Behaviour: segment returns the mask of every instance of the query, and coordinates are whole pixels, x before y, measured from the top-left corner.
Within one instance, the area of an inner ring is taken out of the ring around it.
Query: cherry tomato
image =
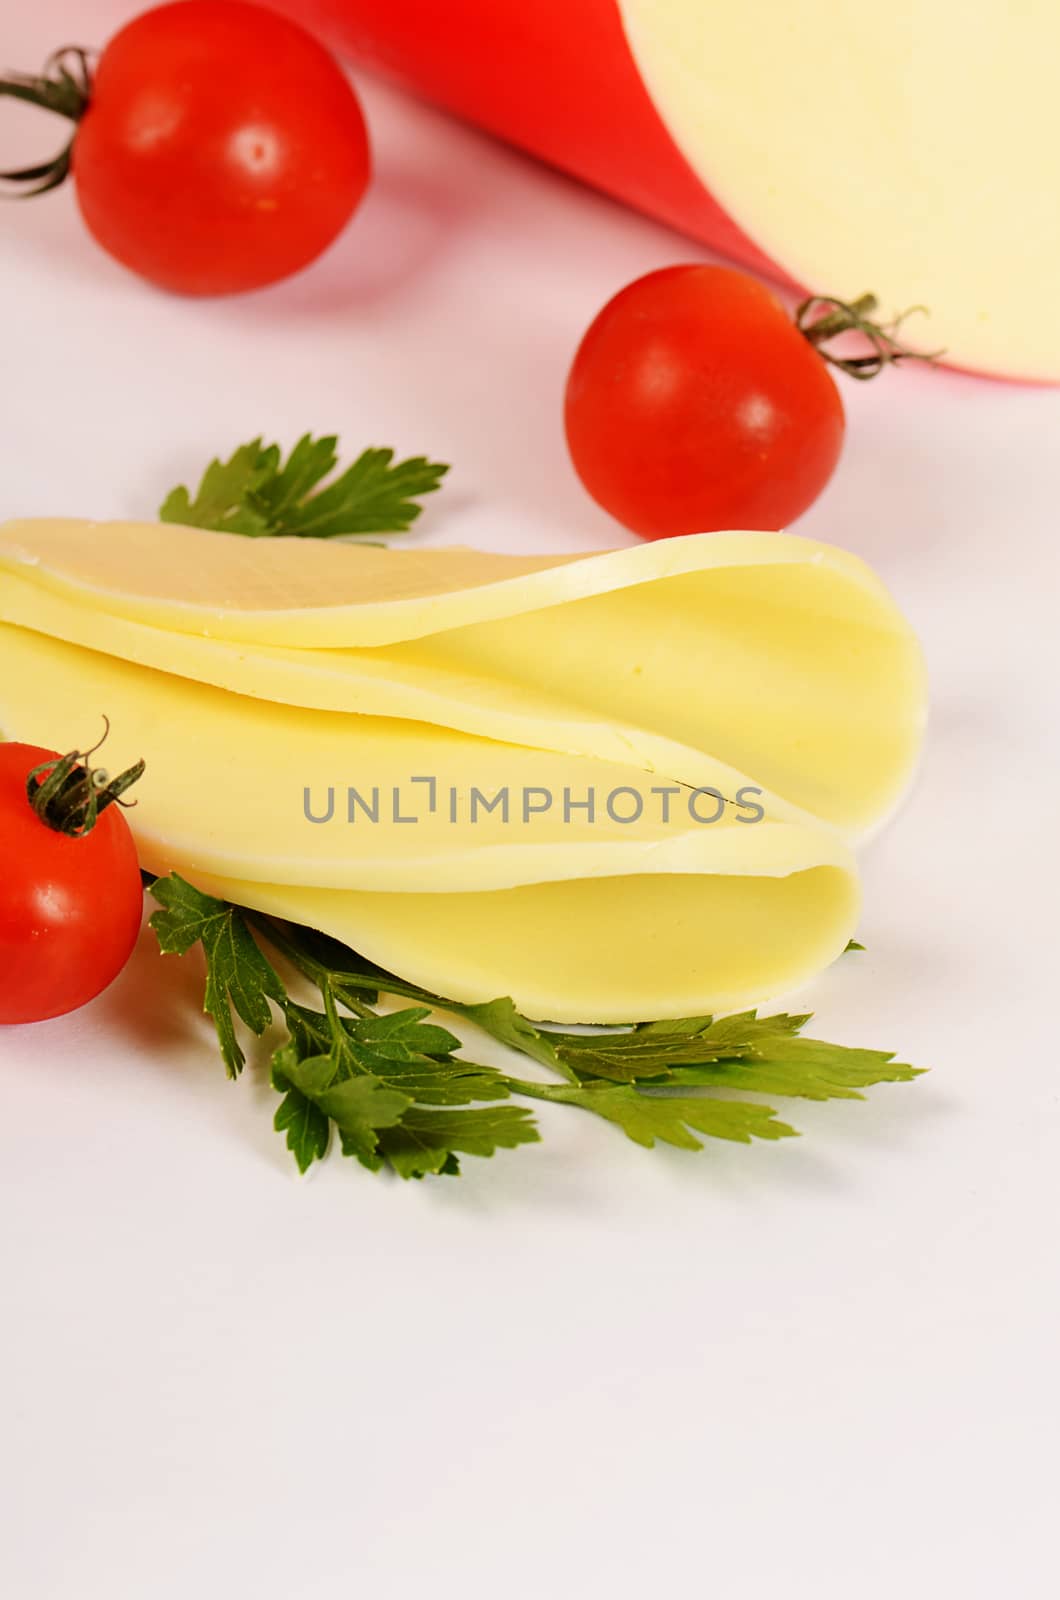
[[[575,468],[592,497],[630,530],[650,539],[725,529],[782,529],[806,510],[825,486],[839,458],[844,432],[843,404],[823,359],[795,326],[774,294],[746,274],[713,265],[684,265],[653,272],[629,285],[606,305],[589,328],[576,355],[567,384],[565,414],[567,440]]]
[[[310,263],[335,239],[357,207],[370,176],[367,130],[356,95],[336,62],[308,32],[270,10],[232,0],[182,0],[148,11],[119,31],[102,52],[94,73],[90,99],[73,136],[72,169],[80,210],[95,239],[125,266],[166,289],[194,296],[246,291],[283,278]]]
[[[38,817],[27,797],[27,781],[34,768],[56,756],[55,752],[20,743],[0,743],[0,1023],[23,1023],[58,1016],[78,1008],[102,992],[125,966],[140,929],[143,896],[135,846],[120,806],[112,805],[102,812],[90,832],[82,835],[62,833]]]

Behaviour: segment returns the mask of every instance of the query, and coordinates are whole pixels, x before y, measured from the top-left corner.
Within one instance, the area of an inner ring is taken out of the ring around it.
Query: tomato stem
[[[36,76],[13,73],[0,79],[0,96],[9,96],[65,117],[77,124],[83,116],[91,100],[93,81],[89,51],[80,46],[67,46],[53,53],[48,59],[41,74]],[[70,173],[73,140],[72,136],[65,147],[50,160],[24,168],[0,171],[0,180],[18,186],[13,197],[26,198],[46,192],[59,186]]]
[[[886,324],[872,319],[879,302],[874,294],[865,294],[848,303],[831,296],[811,296],[801,303],[795,313],[795,326],[815,348],[825,361],[859,380],[873,379],[887,366],[911,360],[935,363],[945,351],[923,352],[911,349],[899,341],[898,335],[903,322],[915,312],[928,313],[924,306],[913,306]],[[826,347],[827,341],[850,332],[861,334],[872,347],[871,352],[858,355],[840,355]]]
[[[112,803],[135,804],[121,799],[124,792],[142,776],[146,766],[142,759],[112,779],[105,770],[92,768],[88,763],[90,756],[101,747],[109,732],[109,720],[104,716],[105,731],[98,743],[86,751],[74,750],[61,757],[53,757],[35,767],[27,776],[27,798],[37,817],[49,827],[68,836],[81,838],[91,833],[101,813]]]

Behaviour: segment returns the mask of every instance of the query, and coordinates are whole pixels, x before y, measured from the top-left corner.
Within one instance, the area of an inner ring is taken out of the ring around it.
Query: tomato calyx
[[[105,731],[98,743],[86,751],[74,750],[60,757],[53,757],[33,768],[26,778],[27,799],[37,818],[49,827],[70,837],[82,838],[90,834],[103,811],[115,801],[124,806],[133,805],[136,801],[125,801],[120,798],[143,774],[146,765],[142,759],[113,778],[102,768],[92,769],[88,759],[101,747],[109,732],[109,721],[104,717]]]
[[[92,52],[80,46],[66,46],[52,53],[39,76],[14,73],[0,79],[0,96],[10,96],[65,117],[77,124],[81,120],[91,100],[93,80],[90,58]],[[17,186],[13,197],[26,198],[46,192],[59,186],[70,173],[73,140],[72,136],[65,147],[51,160],[28,167],[0,172],[0,180]]]
[[[850,303],[831,296],[810,296],[799,305],[795,313],[795,326],[825,361],[861,381],[873,379],[887,366],[913,360],[934,364],[945,352],[941,350],[926,352],[916,350],[902,344],[899,339],[900,329],[908,317],[918,312],[928,315],[926,306],[911,307],[888,323],[882,323],[872,318],[879,305],[874,294],[863,294]],[[840,354],[827,348],[828,341],[847,333],[858,333],[871,345],[871,352],[851,355]]]

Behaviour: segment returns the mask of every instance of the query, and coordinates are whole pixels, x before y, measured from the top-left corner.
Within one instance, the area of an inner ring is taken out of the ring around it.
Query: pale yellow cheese
[[[930,318],[914,317],[904,332],[923,349],[944,349],[951,362],[1004,376],[1060,380],[1060,319],[1052,309],[1060,244],[1060,6],[1053,0],[892,0],[882,9],[854,0],[808,0],[783,6],[776,0],[618,0],[630,45],[658,112],[697,175],[748,236],[798,282],[815,293],[851,298],[874,291],[888,317],[915,305],[930,308]]]
[[[772,815],[748,825],[728,806],[717,824],[695,824],[675,799],[668,823],[653,808],[653,775],[614,763],[509,745],[407,720],[301,709],[214,688],[0,624],[0,725],[6,735],[65,750],[94,740],[103,713],[112,720],[106,758],[112,771],[143,755],[148,765],[129,815],[144,865],[156,871],[175,869],[242,902],[321,927],[378,962],[456,999],[484,999],[508,991],[531,1014],[569,1022],[664,1016],[751,1004],[799,982],[840,953],[855,926],[859,890],[849,853],[834,831]],[[600,797],[595,820],[555,803],[547,814],[509,824],[495,811],[467,820],[471,785],[493,798],[500,787],[585,798],[591,786]],[[624,825],[601,813],[602,798],[619,787],[644,804],[644,823]],[[352,784],[363,797],[380,790],[379,822],[345,819],[345,790]],[[318,816],[330,787],[339,801],[330,822],[314,823],[304,813],[307,788]],[[386,803],[394,786],[417,823],[399,823]],[[429,811],[429,789],[412,785],[416,776],[436,779],[437,810]],[[447,809],[450,789],[462,801],[455,824]]]
[[[623,762],[696,785],[725,768],[752,777],[791,806],[856,836],[876,826],[904,793],[921,743],[926,698],[921,656],[913,634],[871,569],[844,551],[788,535],[739,532],[668,541],[582,558],[515,558],[464,551],[388,550],[287,539],[261,541],[150,524],[101,524],[40,520],[0,526],[0,564],[12,574],[0,588],[0,618],[245,694],[301,705],[423,720],[486,737]]]
[[[471,1003],[509,993],[524,1014],[550,1022],[615,1023],[733,1011],[762,1004],[803,984],[843,952],[860,910],[857,878],[845,867],[821,864],[783,876],[640,874],[528,885],[494,892],[455,895],[340,892],[198,876],[199,886],[233,902],[326,931],[382,966],[449,998]]]
[[[673,784],[669,804],[653,792],[657,776],[611,762],[506,744],[408,720],[307,710],[236,695],[5,625],[0,625],[0,725],[7,735],[62,749],[86,746],[110,723],[105,762],[112,771],[143,757],[148,765],[131,819],[152,863],[164,856],[168,866],[299,885],[406,890],[428,886],[433,890],[508,887],[522,883],[621,872],[649,857],[651,872],[786,873],[823,860],[847,865],[850,855],[833,830],[797,820],[757,787],[753,799],[767,811],[762,822],[740,821],[748,810],[729,804],[716,822],[694,822],[686,791]],[[635,826],[611,818],[605,798],[620,787],[631,794],[615,811],[643,813]],[[720,793],[735,797],[729,768],[713,774]],[[503,789],[509,791],[508,817],[487,805]],[[708,817],[720,806],[700,799],[695,810]],[[591,789],[596,797],[591,818],[583,803]],[[549,806],[533,797],[540,790],[554,798]],[[471,789],[479,792],[472,821]]]
[[[54,518],[16,519],[0,524],[0,563],[49,586],[70,590],[117,614],[185,632],[220,635],[230,639],[314,648],[385,644],[515,615],[589,596],[601,596],[663,578],[700,574],[707,570],[811,563],[824,566],[883,605],[892,604],[882,583],[866,564],[846,550],[784,533],[724,532],[653,542],[585,556],[520,557],[468,549],[428,550],[284,537],[261,540],[171,524]],[[830,610],[828,592],[823,590],[818,610]]]
[[[921,657],[912,632],[871,570],[847,553],[789,535],[730,532],[575,558],[515,558],[464,551],[389,550],[288,539],[257,541],[176,527],[39,520],[0,526],[0,730],[59,750],[87,745],[110,718],[106,760],[113,771],[143,755],[148,765],[129,816],[145,866],[173,870],[236,902],[324,929],[387,968],[457,1000],[482,1000],[507,991],[528,1014],[570,1023],[664,1017],[753,1005],[802,982],[842,951],[854,928],[860,890],[844,837],[876,826],[905,788],[919,748],[926,700]],[[707,823],[696,788],[718,791]],[[763,819],[751,823],[745,795],[758,798]]]
[[[749,776],[702,751],[602,717],[512,679],[452,666],[440,659],[404,660],[398,651],[314,651],[244,644],[170,632],[103,612],[7,573],[0,582],[0,620],[128,661],[279,704],[430,723],[506,743],[620,763],[688,785],[721,786],[730,794],[751,782]],[[774,794],[770,813],[815,822],[820,820]]]

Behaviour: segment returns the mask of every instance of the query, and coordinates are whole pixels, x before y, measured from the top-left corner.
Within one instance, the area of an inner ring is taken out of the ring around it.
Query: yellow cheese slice
[[[739,805],[740,788],[752,781],[720,768],[713,785],[730,805],[703,794],[689,805],[689,790],[617,763],[500,743],[413,721],[302,709],[229,693],[5,625],[0,625],[0,725],[6,734],[60,749],[83,747],[110,722],[106,765],[115,770],[143,756],[149,765],[130,817],[152,862],[164,855],[168,866],[299,885],[407,890],[421,887],[425,869],[435,890],[506,887],[532,881],[614,873],[650,855],[652,872],[694,871],[789,872],[821,858],[846,864],[848,849],[830,829],[797,820],[759,786]],[[607,799],[618,789],[629,795],[608,808]],[[749,820],[759,805],[766,814],[760,822]]]
[[[840,952],[854,928],[859,894],[850,855],[834,830],[793,820],[781,808],[749,823],[734,805],[720,805],[717,822],[693,820],[687,791],[676,785],[665,815],[654,775],[616,763],[511,745],[409,720],[305,709],[228,692],[3,624],[0,628],[0,726],[6,735],[61,749],[82,747],[98,733],[97,716],[112,719],[107,761],[114,770],[143,755],[148,766],[129,817],[144,864],[156,871],[178,870],[243,902],[323,928],[381,963],[456,999],[483,999],[507,991],[531,1014],[565,1021],[598,1021],[738,1007],[797,984]],[[471,818],[472,788],[494,803],[501,789],[512,797],[509,818],[495,808]],[[620,816],[641,809],[636,823],[619,821],[606,807],[621,792]],[[584,805],[591,790],[596,806],[591,819]]]
[[[703,752],[630,725],[607,722],[602,716],[510,678],[460,668],[430,654],[421,662],[402,657],[400,651],[315,651],[245,644],[170,632],[96,610],[57,591],[38,586],[8,573],[0,583],[0,620],[121,659],[279,704],[431,723],[507,743],[618,762],[689,785],[720,786],[730,794],[751,782],[749,776]],[[770,813],[817,823],[817,818],[777,796],[771,796]]]
[[[163,525],[38,520],[0,526],[0,616],[16,624],[247,694],[311,707],[418,719],[489,737],[626,762],[696,785],[724,766],[753,777],[791,805],[856,836],[879,824],[904,793],[921,743],[926,698],[921,655],[912,632],[871,570],[847,552],[789,535],[738,532],[667,541],[581,558],[516,558],[469,551],[387,550],[295,539],[255,540]]]
[[[520,1010],[538,1020],[565,1023],[616,1023],[735,1011],[763,1004],[798,987],[841,955],[855,926],[859,907],[858,879],[846,867],[824,863],[783,876],[635,874],[527,885],[493,892],[456,894],[394,894],[305,889],[197,875],[197,886],[224,899],[328,932],[383,967],[450,999],[473,1003],[509,993]]]

